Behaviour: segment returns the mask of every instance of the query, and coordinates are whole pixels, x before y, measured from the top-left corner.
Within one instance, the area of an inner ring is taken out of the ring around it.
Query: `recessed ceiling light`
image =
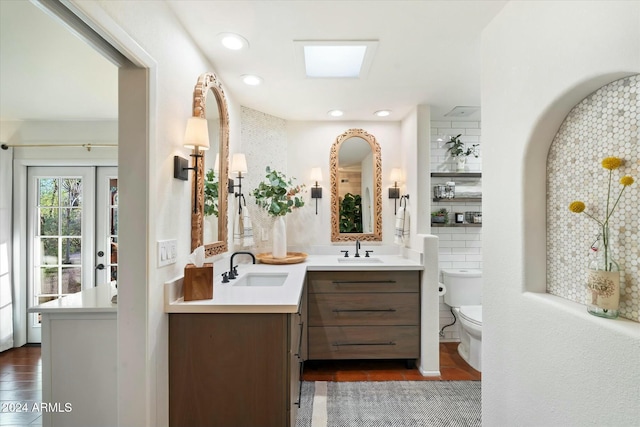
[[[242,75],[242,79],[244,83],[248,85],[255,86],[260,85],[262,82],[262,78],[258,76],[254,75]]]
[[[231,33],[220,33],[218,36],[223,46],[231,50],[240,50],[246,48],[248,48],[249,44],[247,40],[243,37],[237,34]]]
[[[391,113],[391,111],[389,110],[378,110],[373,114],[379,117],[386,117],[390,115]]]
[[[332,41],[319,41],[293,41],[296,48],[296,58],[300,68],[306,77],[313,78],[364,78],[368,74],[378,42],[374,40]]]
[[[339,110],[329,110],[327,114],[333,117],[339,117],[343,115],[344,114],[343,111]]]

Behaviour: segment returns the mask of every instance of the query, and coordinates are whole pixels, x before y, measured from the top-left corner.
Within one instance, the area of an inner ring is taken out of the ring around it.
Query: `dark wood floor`
[[[469,366],[457,353],[457,343],[440,343],[440,365],[441,377],[423,377],[416,368],[408,369],[403,361],[366,361],[362,360],[350,361],[306,361],[303,377],[305,381],[382,381],[405,380],[481,380],[481,374]],[[26,411],[12,411],[18,403],[29,408],[42,401],[42,388],[41,349],[37,345],[12,349],[0,354],[0,422],[0,426],[42,426],[41,413]]]
[[[40,347],[22,347],[13,349],[0,353],[0,426],[42,426],[41,413],[31,411],[34,403],[40,403],[42,399],[42,385],[41,352]]]

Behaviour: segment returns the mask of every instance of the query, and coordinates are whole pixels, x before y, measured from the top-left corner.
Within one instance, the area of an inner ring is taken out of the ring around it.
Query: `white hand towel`
[[[251,220],[249,214],[249,210],[244,204],[242,212],[243,236],[243,247],[249,247],[254,245],[252,226]]]
[[[396,215],[395,224],[394,239],[394,243],[403,246],[408,246],[409,240],[409,227],[410,223],[409,214],[408,210],[404,206],[400,206],[398,210]]]
[[[240,203],[239,197],[234,197],[233,222],[233,241],[235,246],[242,246],[244,233],[243,216],[239,211],[240,207]]]
[[[244,197],[242,196],[235,198],[233,215],[234,223],[234,245],[237,247],[246,247],[251,246],[254,244],[251,220],[249,216],[249,211],[246,206],[246,202],[241,208],[243,201],[239,200]]]

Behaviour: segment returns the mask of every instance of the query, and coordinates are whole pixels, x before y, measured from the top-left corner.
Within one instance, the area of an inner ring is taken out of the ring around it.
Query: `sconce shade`
[[[321,168],[317,167],[311,169],[311,180],[317,182],[315,183],[322,181],[322,173]]]
[[[192,149],[197,148],[204,151],[209,149],[209,138],[207,120],[200,117],[190,117],[187,123],[183,146]]]
[[[246,159],[245,155],[241,153],[235,153],[232,158],[231,169],[231,173],[235,174],[236,173],[241,173],[246,174],[248,171]]]
[[[402,170],[399,168],[392,168],[391,173],[390,179],[394,182],[398,182],[402,181]]]

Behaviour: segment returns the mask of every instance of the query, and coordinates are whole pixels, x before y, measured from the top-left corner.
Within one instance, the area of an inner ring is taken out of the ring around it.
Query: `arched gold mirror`
[[[203,154],[203,161],[198,162],[198,181],[193,183],[195,187],[193,194],[198,196],[197,211],[192,216],[191,251],[204,244],[205,256],[208,257],[228,251],[227,234],[227,192],[229,137],[229,118],[226,98],[220,82],[214,73],[205,73],[200,76],[194,90],[193,105],[193,116],[207,118],[208,124],[210,149]]]
[[[331,242],[360,240],[369,241],[382,241],[381,158],[380,147],[374,136],[361,129],[350,129],[338,136],[331,149],[330,158],[331,188],[331,217],[332,229]]]

